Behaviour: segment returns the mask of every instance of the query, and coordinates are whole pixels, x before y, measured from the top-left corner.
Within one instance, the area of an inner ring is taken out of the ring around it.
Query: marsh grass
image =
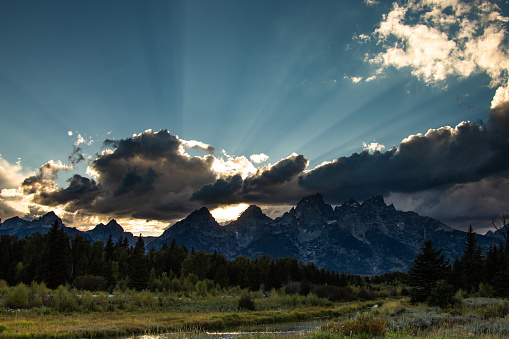
[[[6,296],[13,291],[22,290],[23,300],[29,300],[24,309],[9,307],[5,302],[6,297],[1,296],[0,321],[3,329],[0,333],[0,338],[23,337],[56,337],[75,338],[136,335],[172,332],[182,333],[192,331],[216,331],[237,327],[300,321],[319,318],[332,318],[357,312],[373,303],[357,302],[334,304],[314,295],[303,296],[297,295],[291,296],[275,293],[268,296],[260,292],[234,291],[225,291],[221,294],[202,296],[194,295],[142,292],[135,292],[130,290],[116,291],[113,296],[103,292],[93,293],[62,286],[55,290],[49,290],[44,286],[20,286],[12,287],[3,287]],[[256,307],[255,311],[239,310],[239,300],[242,295],[248,295]],[[40,301],[31,303],[31,296],[36,291]]]

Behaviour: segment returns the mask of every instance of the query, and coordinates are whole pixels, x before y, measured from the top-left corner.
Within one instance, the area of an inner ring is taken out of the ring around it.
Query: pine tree
[[[147,288],[149,280],[149,273],[145,256],[145,247],[144,240],[141,234],[140,234],[131,257],[129,271],[129,281],[128,286],[137,290],[142,290]]]
[[[47,243],[47,257],[45,273],[45,278],[48,287],[54,289],[70,281],[71,273],[71,260],[69,239],[68,235],[64,232],[63,226],[59,225],[58,221],[55,221],[46,235]]]
[[[442,250],[436,250],[433,246],[432,240],[428,240],[422,245],[420,252],[416,254],[416,258],[412,262],[412,266],[409,270],[409,284],[412,288],[411,293],[411,302],[423,302],[427,300],[436,284],[440,280],[442,280],[447,277],[450,271],[449,261],[445,259],[445,255],[442,254]]]
[[[459,260],[459,270],[461,279],[460,282],[460,287],[469,292],[474,292],[479,286],[483,279],[484,256],[480,248],[477,244],[476,234],[470,225],[467,235],[467,239],[464,245],[464,251],[462,256]]]

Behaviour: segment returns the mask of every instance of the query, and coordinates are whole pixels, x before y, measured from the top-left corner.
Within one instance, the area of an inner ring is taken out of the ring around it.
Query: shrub
[[[9,286],[5,280],[0,280],[0,295],[2,295],[6,294],[9,289]]]
[[[29,294],[29,299],[31,307],[38,307],[43,306],[45,302],[49,299],[50,291],[50,289],[46,287],[45,283],[44,282],[40,283],[32,282],[30,287]]]
[[[9,289],[6,296],[5,301],[5,306],[12,308],[30,308],[29,293],[29,288],[25,284],[21,283],[16,286]]]
[[[455,297],[455,290],[453,286],[449,284],[442,280],[440,280],[435,287],[431,290],[430,294],[427,299],[427,303],[429,306],[436,307],[445,308],[454,305],[459,301]]]
[[[509,315],[509,303],[505,302],[503,304],[488,306],[481,308],[478,309],[478,311],[479,315],[485,319],[502,318],[504,318],[508,313]]]
[[[250,296],[248,294],[244,294],[239,300],[238,304],[238,308],[239,310],[243,310],[254,311],[256,308],[254,303]]]
[[[8,328],[6,326],[2,325],[0,325],[0,333],[8,331]]]
[[[379,318],[374,318],[371,314],[367,313],[360,313],[354,317],[343,322],[339,323],[332,323],[328,324],[328,328],[330,332],[335,333],[339,333],[345,336],[358,335],[371,335],[380,336],[384,335],[387,331],[385,321]]]
[[[76,290],[67,288],[61,285],[54,292],[53,300],[54,306],[56,310],[64,312],[69,312],[74,311],[78,308],[77,299],[77,295]]]
[[[326,298],[331,301],[347,302],[357,300],[357,296],[350,286],[344,287],[333,286],[325,285],[319,285],[314,288],[312,292],[321,298]]]

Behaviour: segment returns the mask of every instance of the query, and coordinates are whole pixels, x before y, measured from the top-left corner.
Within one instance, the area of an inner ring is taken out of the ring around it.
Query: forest
[[[238,287],[252,291],[278,289],[284,286],[291,292],[307,295],[313,287],[315,293],[336,300],[349,301],[357,298],[347,286],[403,280],[406,275],[400,272],[393,272],[374,277],[365,277],[318,268],[312,263],[303,263],[294,258],[280,258],[274,259],[266,255],[253,259],[241,255],[234,260],[227,260],[222,254],[197,251],[179,245],[174,241],[168,246],[146,252],[143,237],[139,236],[135,247],[130,247],[126,238],[114,240],[110,237],[105,244],[101,241],[93,242],[79,235],[70,238],[58,224],[54,223],[48,233],[42,236],[39,232],[19,240],[16,236],[2,235],[0,239],[0,280],[4,280],[11,286],[21,283],[44,282],[48,288],[54,289],[62,285],[70,285],[80,290],[99,291],[112,291],[116,288],[124,289],[177,292],[208,286],[216,286],[220,288]],[[360,293],[363,298],[369,297],[369,290],[364,290]]]
[[[408,286],[401,293],[410,293],[413,301],[424,302],[434,293],[433,289],[439,288],[442,296],[446,290],[453,295],[459,290],[469,295],[476,293],[499,297],[507,297],[509,293],[506,287],[509,283],[509,260],[507,243],[492,247],[485,255],[478,246],[474,231],[470,228],[465,240],[463,255],[450,263],[439,249],[435,249],[431,241],[424,243],[408,272],[390,272],[377,276],[361,276],[318,268],[312,263],[303,263],[294,258],[272,258],[266,255],[253,259],[241,255],[234,260],[227,260],[222,254],[201,252],[178,245],[175,240],[168,246],[146,252],[143,237],[139,236],[135,247],[130,247],[126,239],[109,239],[105,244],[101,241],[93,242],[79,235],[70,238],[56,221],[46,235],[39,233],[20,239],[14,236],[4,235],[0,236],[0,279],[12,286],[21,283],[44,282],[49,288],[54,289],[61,285],[70,285],[80,290],[99,291],[112,291],[116,288],[124,289],[177,292],[213,286],[221,288],[238,287],[252,291],[278,289],[284,286],[292,293],[306,295],[311,292],[334,301],[348,301],[358,299],[348,286],[365,286],[360,298],[374,297],[372,284],[398,282]]]
[[[424,242],[407,272],[389,272],[375,276],[363,276],[331,271],[291,258],[271,258],[267,254],[253,260],[244,255],[228,261],[219,253],[207,253],[177,245],[175,241],[159,250],[146,251],[142,236],[132,248],[124,238],[93,242],[79,235],[70,238],[56,222],[46,234],[36,233],[21,239],[15,236],[1,235],[0,243],[0,337],[48,337],[59,336],[70,337],[121,336],[144,333],[182,333],[184,338],[193,330],[192,337],[205,338],[205,331],[318,319],[325,323],[308,338],[333,338],[385,336],[388,332],[400,338],[466,336],[471,334],[494,338],[509,335],[509,307],[507,285],[509,281],[509,259],[507,242],[491,247],[487,253],[482,253],[472,229],[466,234],[463,254],[451,262],[431,241]],[[60,320],[55,323],[55,314]]]

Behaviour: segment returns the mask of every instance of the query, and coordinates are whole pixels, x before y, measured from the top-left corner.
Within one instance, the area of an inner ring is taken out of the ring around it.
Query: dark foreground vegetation
[[[89,337],[171,332],[177,337],[206,337],[205,331],[222,331],[240,326],[264,325],[305,320],[319,320],[325,323],[316,330],[305,335],[310,338],[377,337],[405,338],[410,337],[480,337],[497,338],[509,335],[509,304],[506,300],[509,281],[508,248],[506,244],[491,248],[485,255],[478,247],[472,230],[467,234],[464,253],[451,264],[430,241],[424,243],[408,273],[394,272],[376,276],[362,276],[333,272],[289,258],[273,259],[266,255],[253,260],[243,255],[231,261],[217,253],[209,254],[188,249],[174,242],[158,251],[145,252],[144,240],[140,236],[135,247],[130,247],[125,239],[94,243],[78,235],[71,239],[56,223],[46,235],[37,234],[21,239],[6,235],[0,237],[0,337]],[[275,335],[267,334],[258,337],[271,337]]]
[[[147,289],[153,292],[191,292],[196,290],[203,294],[212,289],[238,287],[252,291],[278,289],[284,286],[292,293],[308,294],[313,289],[316,294],[334,301],[352,301],[358,298],[367,299],[375,297],[370,283],[392,282],[402,279],[406,274],[396,272],[370,278],[318,269],[313,263],[305,264],[294,258],[283,258],[273,259],[267,255],[252,260],[245,256],[240,256],[231,261],[217,253],[209,254],[188,249],[184,246],[179,246],[175,241],[159,250],[152,250],[146,253],[143,237],[139,237],[135,247],[130,247],[125,239],[119,239],[115,242],[110,237],[106,244],[101,241],[93,242],[77,234],[71,239],[56,222],[45,236],[37,233],[23,239],[14,236],[4,235],[0,237],[0,280],[5,280],[9,285],[39,283],[44,282],[48,288],[54,289],[62,285],[69,285],[79,290],[100,291],[112,291],[116,288],[123,290],[127,288],[139,291]],[[350,285],[367,286],[358,295],[349,288]]]

